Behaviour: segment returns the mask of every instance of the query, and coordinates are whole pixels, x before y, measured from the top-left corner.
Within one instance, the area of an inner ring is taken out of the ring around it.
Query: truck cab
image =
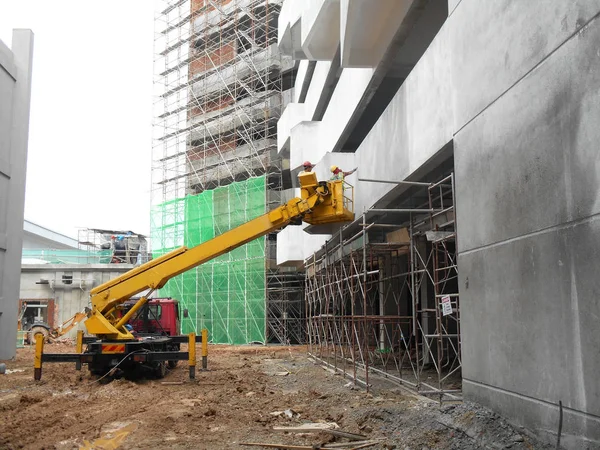
[[[128,322],[132,327],[135,334],[142,335],[152,335],[175,336],[180,334],[180,321],[178,300],[169,297],[165,298],[151,298]],[[122,316],[128,312],[140,298],[133,298],[123,304]]]

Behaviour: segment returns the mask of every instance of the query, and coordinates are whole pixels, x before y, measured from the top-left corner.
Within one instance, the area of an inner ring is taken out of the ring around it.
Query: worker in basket
[[[336,165],[332,165],[330,169],[332,173],[332,175],[330,179],[332,181],[340,180],[344,181],[345,177],[350,175],[357,171],[357,167],[350,171],[346,172],[342,170]]]
[[[312,170],[314,167],[314,165],[309,161],[305,161],[303,164],[303,171],[298,174],[301,175],[312,172]]]

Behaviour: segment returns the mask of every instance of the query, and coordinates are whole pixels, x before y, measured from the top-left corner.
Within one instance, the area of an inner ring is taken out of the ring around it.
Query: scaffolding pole
[[[369,374],[374,373],[443,402],[462,399],[460,327],[453,178],[452,173],[436,183],[415,184],[427,201],[420,207],[375,209],[367,210],[355,224],[361,228],[357,234],[349,226],[343,229],[320,251],[312,255],[307,261],[305,296],[308,320],[309,348],[311,355],[358,383],[370,387]]]
[[[262,214],[281,202],[283,185],[281,160],[277,152],[276,124],[290,96],[295,68],[292,60],[279,54],[277,43],[277,22],[283,0],[161,0],[155,17],[154,112],[152,163],[152,243],[155,257],[179,245],[196,245],[241,223]],[[233,254],[211,262],[207,268],[199,268],[170,282],[160,295],[168,294],[180,300],[193,315],[183,323],[184,331],[197,331],[208,323],[218,331],[210,330],[212,339],[221,342],[236,343],[296,340],[302,335],[295,320],[300,308],[291,300],[283,294],[283,286],[271,260],[275,235],[259,240],[262,251],[252,242]],[[197,233],[193,230],[192,223],[202,223],[204,228]]]

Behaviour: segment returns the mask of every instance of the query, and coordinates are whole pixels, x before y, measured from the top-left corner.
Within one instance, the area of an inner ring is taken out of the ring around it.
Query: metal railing
[[[47,249],[24,249],[22,252],[22,264],[87,264],[115,264],[124,263],[137,265],[146,262],[150,259],[149,255],[146,253],[131,254],[124,256],[117,254],[112,250],[81,250],[75,249],[69,250]]]
[[[354,186],[344,180],[343,182],[344,194],[343,201],[344,209],[346,209],[352,212],[354,212]],[[349,191],[349,194],[347,194],[347,191]]]

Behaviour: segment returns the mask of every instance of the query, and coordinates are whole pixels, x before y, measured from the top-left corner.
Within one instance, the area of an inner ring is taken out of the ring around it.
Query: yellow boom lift
[[[195,377],[195,343],[199,341],[192,332],[189,336],[154,336],[134,337],[125,325],[147,302],[149,297],[156,289],[160,289],[172,278],[251,241],[283,227],[300,219],[312,225],[348,222],[354,219],[352,195],[345,196],[345,185],[343,181],[318,182],[315,174],[311,172],[299,175],[301,198],[295,198],[263,215],[222,234],[193,248],[181,247],[129,271],[124,274],[93,289],[90,293],[91,308],[84,323],[88,332],[95,336],[84,353],[82,332],[78,336],[78,352],[71,354],[53,354],[43,353],[44,339],[36,340],[36,350],[34,379],[41,380],[42,362],[75,362],[78,369],[82,364],[88,364],[91,373],[105,374],[117,367],[126,372],[148,369],[158,376],[164,376],[167,362],[173,363],[180,360],[190,360],[190,379]],[[123,314],[123,304],[140,293],[144,293],[130,309]],[[202,335],[203,365],[206,365],[206,332]],[[179,343],[189,342],[189,352],[179,352]]]

